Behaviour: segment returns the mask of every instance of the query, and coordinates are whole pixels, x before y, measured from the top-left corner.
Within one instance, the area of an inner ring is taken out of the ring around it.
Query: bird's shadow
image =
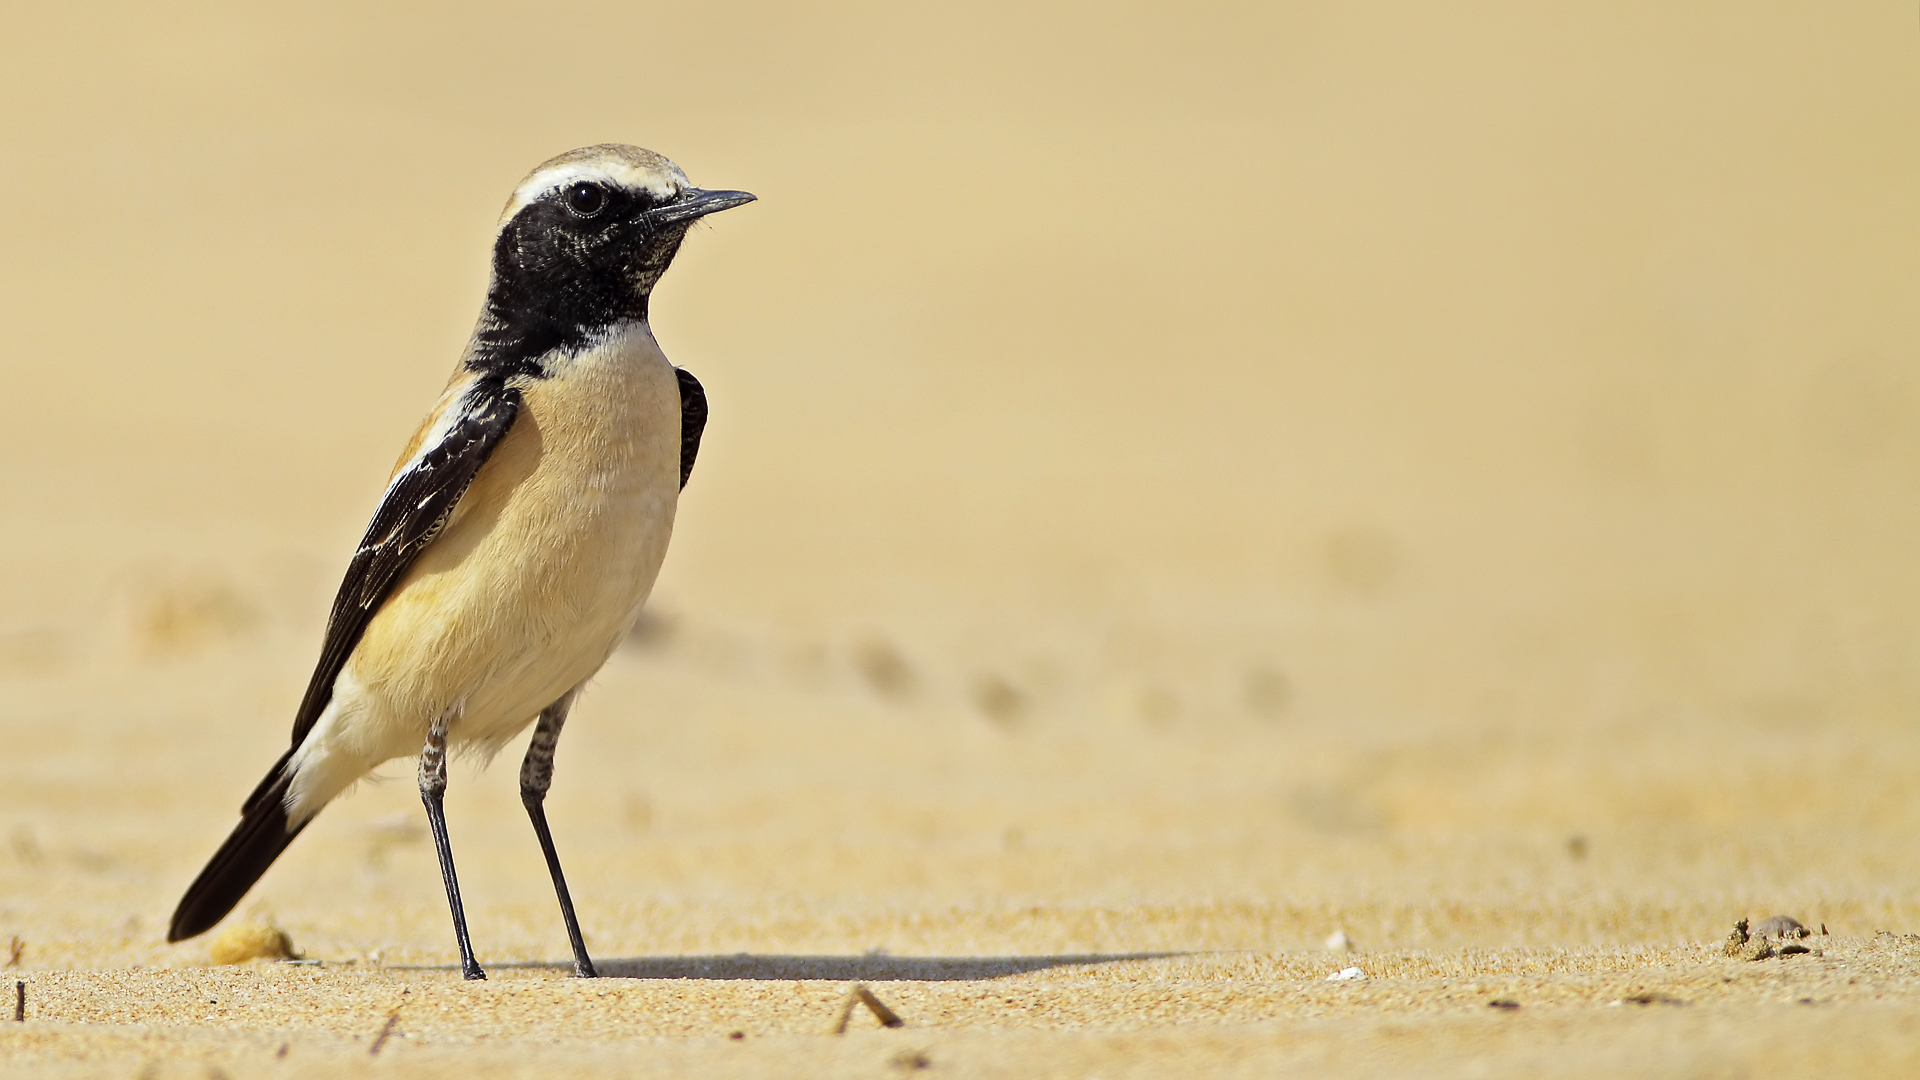
[[[639,957],[595,960],[598,973],[602,978],[716,980],[876,982],[903,981],[966,981],[990,979],[1059,967],[1094,965],[1125,961],[1160,959],[1184,955],[1176,951],[979,957],[922,957],[867,954],[850,956],[751,954]],[[506,962],[487,965],[498,969],[571,971],[571,962]],[[426,965],[422,970],[458,970],[458,965]]]

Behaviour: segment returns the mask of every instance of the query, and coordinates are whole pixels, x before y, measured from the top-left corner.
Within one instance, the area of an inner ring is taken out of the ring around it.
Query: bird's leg
[[[520,777],[521,798],[537,836],[551,875],[574,957],[574,972],[577,977],[594,978],[597,973],[586,949],[544,810],[544,801],[552,779],[553,758],[558,739],[577,691],[563,697],[541,712],[522,767]]]
[[[446,748],[448,716],[454,710],[450,709],[433,721],[419,759],[418,780],[449,902],[460,954],[463,974],[467,980],[483,980],[486,976],[473,955],[447,832],[443,803],[446,786]]]

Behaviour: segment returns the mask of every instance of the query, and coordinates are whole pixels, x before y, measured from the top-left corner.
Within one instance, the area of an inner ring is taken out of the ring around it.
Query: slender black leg
[[[587,978],[596,977],[597,973],[587,951],[544,811],[544,801],[552,779],[554,751],[577,690],[544,709],[539,718],[521,770],[520,784],[522,801],[530,817],[552,878],[574,956],[575,976]]]
[[[446,827],[443,802],[446,785],[446,757],[447,717],[443,715],[433,721],[419,760],[419,784],[447,893],[461,959],[463,974],[467,980],[483,980],[486,976],[473,955]]]

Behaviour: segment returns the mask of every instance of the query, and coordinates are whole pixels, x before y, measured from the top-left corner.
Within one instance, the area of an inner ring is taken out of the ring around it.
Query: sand
[[[307,13],[196,6],[0,13],[0,356],[9,406],[0,441],[0,863],[0,1055],[7,1076],[605,1075],[1908,1075],[1920,1053],[1919,751],[1920,225],[1913,12],[1869,5],[1027,6],[332,7]],[[525,169],[562,149],[606,139],[648,144],[706,183],[762,196],[696,231],[653,303],[663,347],[704,381],[714,412],[650,617],[585,696],[561,746],[550,814],[602,980],[567,979],[565,936],[514,786],[517,744],[490,770],[455,764],[448,813],[485,983],[463,984],[408,762],[326,810],[229,921],[283,932],[302,960],[214,964],[215,936],[167,947],[165,918],[285,739],[335,583],[399,446],[436,393],[477,311],[494,214]],[[1734,921],[1785,914],[1812,928],[1805,952],[1745,960],[1722,949]],[[832,1033],[856,983],[900,1016],[891,1030],[859,1007]]]

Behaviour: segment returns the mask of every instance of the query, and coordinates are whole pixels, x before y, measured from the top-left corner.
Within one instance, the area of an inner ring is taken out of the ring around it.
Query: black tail
[[[169,944],[205,933],[229,913],[306,825],[306,821],[289,830],[284,801],[292,778],[290,749],[260,783],[243,808],[241,821],[185,893],[172,918],[168,934]]]

